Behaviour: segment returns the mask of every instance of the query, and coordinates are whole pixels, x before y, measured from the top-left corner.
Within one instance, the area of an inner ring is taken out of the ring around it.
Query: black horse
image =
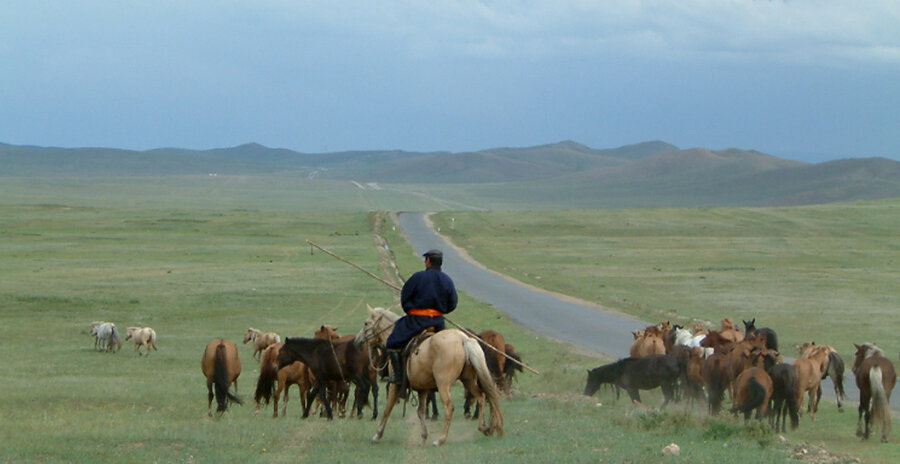
[[[633,403],[641,404],[639,390],[647,390],[661,387],[665,400],[661,406],[661,409],[674,399],[678,381],[685,368],[680,361],[669,355],[658,354],[638,358],[630,357],[588,371],[587,381],[584,394],[590,396],[594,394],[602,384],[611,384],[626,391]]]
[[[373,393],[373,420],[377,415],[377,385],[374,389],[370,377],[370,366],[368,354],[364,347],[357,346],[353,340],[339,342],[323,339],[296,337],[287,337],[276,358],[279,368],[300,361],[306,364],[315,377],[315,385],[310,395],[311,399],[317,396],[325,407],[327,419],[333,419],[333,413],[329,402],[326,398],[325,386],[330,382],[351,382],[356,385],[357,405],[356,415],[361,418],[363,406],[367,401],[370,389]],[[305,407],[303,417],[307,418],[313,401],[309,400]]]
[[[755,318],[750,321],[743,320],[743,323],[745,327],[745,338],[756,334],[765,335],[765,345],[767,349],[778,351],[778,341],[776,332],[772,329],[766,327],[757,329],[755,326]]]

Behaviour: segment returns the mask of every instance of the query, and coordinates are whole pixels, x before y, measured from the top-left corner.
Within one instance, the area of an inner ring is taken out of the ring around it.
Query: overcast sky
[[[249,142],[307,152],[376,149],[469,151],[504,146],[528,146],[572,139],[598,149],[658,139],[683,147],[741,148],[814,161],[833,158],[881,156],[900,160],[900,0],[699,0],[391,1],[216,0],[86,1],[3,0],[0,4],[0,142],[48,146],[99,146],[140,149],[174,146],[201,149],[233,146]]]

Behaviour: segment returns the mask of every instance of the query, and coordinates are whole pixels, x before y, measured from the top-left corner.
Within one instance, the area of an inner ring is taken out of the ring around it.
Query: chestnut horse
[[[228,390],[233,383],[236,394],[237,390],[237,379],[241,372],[241,364],[235,343],[222,339],[215,339],[207,344],[201,361],[202,372],[206,378],[208,391],[208,408],[210,408],[214,396],[218,404],[217,411],[220,415],[226,410],[229,402],[235,402],[242,405],[242,401]]]
[[[795,347],[798,351],[801,358],[807,358],[815,360],[819,365],[820,370],[822,374],[822,380],[826,377],[831,377],[834,388],[837,407],[839,411],[843,411],[841,400],[845,397],[843,386],[844,368],[844,362],[837,352],[835,348],[827,345],[817,345],[812,340]]]
[[[751,367],[741,372],[734,381],[735,389],[735,394],[733,403],[732,412],[736,414],[741,411],[744,415],[744,419],[748,420],[752,411],[756,409],[756,419],[760,419],[767,414],[770,399],[773,392],[773,386],[772,379],[766,371],[764,367]]]
[[[818,362],[812,359],[805,358],[801,358],[796,360],[791,364],[797,369],[798,383],[799,386],[797,396],[798,405],[802,406],[803,398],[808,391],[809,395],[809,402],[807,411],[810,415],[810,420],[815,420],[815,416],[819,399],[818,398],[822,376]]]
[[[485,346],[485,343],[479,342],[485,355],[487,365],[490,372],[495,383],[502,393],[509,396],[509,388],[505,374],[506,366],[505,350],[507,345],[503,336],[499,332],[492,330],[486,330],[477,334],[479,338],[491,347]],[[476,404],[475,414],[470,413],[470,408],[474,398],[467,390],[463,408],[465,418],[478,418],[480,411]]]
[[[859,345],[853,344],[856,348],[855,360],[852,370],[855,375],[860,394],[858,414],[857,436],[861,436],[865,439],[869,438],[874,423],[881,423],[882,432],[881,441],[887,443],[887,436],[890,432],[892,423],[890,407],[890,396],[896,381],[896,373],[893,365],[888,358],[884,357],[881,350],[870,344]],[[863,417],[865,421],[865,426],[863,430]]]
[[[305,364],[298,361],[279,369],[276,360],[278,352],[284,344],[280,342],[269,346],[263,354],[260,367],[260,373],[255,394],[256,406],[256,414],[260,408],[260,403],[264,400],[267,405],[273,398],[273,417],[278,417],[278,405],[279,397],[283,393],[283,404],[282,415],[286,415],[286,408],[289,397],[289,390],[292,385],[297,385],[300,391],[301,412],[305,407],[308,401],[312,375]]]

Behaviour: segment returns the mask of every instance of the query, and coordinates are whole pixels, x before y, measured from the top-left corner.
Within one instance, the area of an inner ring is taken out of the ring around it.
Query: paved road
[[[604,311],[596,306],[543,292],[484,268],[464,257],[431,228],[423,213],[413,212],[398,213],[398,220],[408,241],[419,255],[432,248],[441,249],[445,255],[443,268],[453,279],[459,289],[474,298],[489,303],[521,325],[533,331],[615,359],[628,356],[628,349],[633,339],[630,332],[650,324],[624,314]],[[847,367],[844,384],[847,401],[858,402],[858,393],[853,376],[849,369],[853,359],[845,360]],[[819,407],[829,407],[825,402],[833,403],[834,393],[831,381],[827,378],[822,385],[824,400]],[[895,395],[891,400],[892,408],[899,409],[900,395]],[[855,413],[855,405],[847,408]]]
[[[459,289],[474,298],[489,303],[521,325],[533,331],[616,359],[628,355],[628,349],[633,339],[631,332],[648,324],[626,315],[607,313],[591,305],[571,302],[513,281],[506,277],[478,266],[467,260],[430,227],[422,213],[407,213],[398,214],[399,222],[408,240],[416,252],[420,254],[432,248],[440,248],[444,254],[443,270],[451,276]]]

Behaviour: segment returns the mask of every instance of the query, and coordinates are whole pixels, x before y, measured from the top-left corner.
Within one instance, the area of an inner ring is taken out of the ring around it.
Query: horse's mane
[[[884,351],[873,343],[871,342],[867,342],[861,345],[865,349],[864,356],[866,358],[876,355],[884,356]]]
[[[392,322],[396,322],[401,316],[387,309],[379,307],[371,308],[375,311],[383,315],[388,318]]]

